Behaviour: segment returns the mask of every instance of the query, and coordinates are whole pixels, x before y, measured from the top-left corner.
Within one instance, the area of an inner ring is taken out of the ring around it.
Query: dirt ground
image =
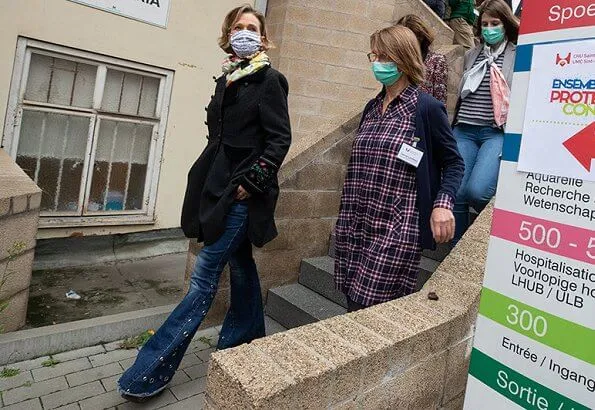
[[[183,297],[183,283],[186,260],[186,253],[159,256],[132,262],[100,265],[86,268],[74,268],[34,271],[31,283],[26,328],[31,328],[120,313],[177,303]],[[72,289],[82,298],[79,300],[67,299],[66,293]]]

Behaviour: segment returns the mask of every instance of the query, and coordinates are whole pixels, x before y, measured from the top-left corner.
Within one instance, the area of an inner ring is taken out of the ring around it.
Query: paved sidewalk
[[[157,398],[141,405],[127,402],[116,392],[116,382],[119,377],[133,362],[137,353],[137,349],[125,350],[119,348],[119,342],[104,344],[35,359],[4,366],[2,376],[6,376],[13,369],[18,369],[20,373],[7,377],[0,377],[0,408],[13,410],[42,409],[86,410],[107,409],[202,409],[208,366],[213,347],[217,343],[220,326],[197,332],[175,376],[165,391]],[[54,361],[54,366],[50,366],[50,360]]]

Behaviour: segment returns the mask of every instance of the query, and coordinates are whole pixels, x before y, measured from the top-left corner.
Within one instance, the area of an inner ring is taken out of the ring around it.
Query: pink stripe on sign
[[[584,262],[595,263],[595,231],[533,217],[495,208],[493,218],[491,235],[509,241],[534,248],[543,251]]]

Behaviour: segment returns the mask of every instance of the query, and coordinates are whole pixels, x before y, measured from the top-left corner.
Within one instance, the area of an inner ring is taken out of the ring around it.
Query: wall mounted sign
[[[68,0],[73,2],[85,5],[116,14],[158,26],[165,28],[167,25],[169,11],[171,0]]]
[[[465,410],[531,409],[536,410],[595,410],[595,187],[593,158],[595,146],[594,106],[595,98],[595,4],[582,0],[524,0],[520,34],[517,49],[509,115],[506,130],[488,254],[464,406]]]

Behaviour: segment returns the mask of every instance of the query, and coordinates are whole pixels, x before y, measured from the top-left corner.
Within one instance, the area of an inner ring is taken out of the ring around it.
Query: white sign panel
[[[520,35],[518,41],[511,98],[511,110],[507,122],[485,274],[470,364],[464,410],[594,410],[595,404],[595,161],[595,15],[584,0],[524,0]]]
[[[169,9],[171,0],[69,0],[71,1],[89,6],[109,12],[166,28],[167,24]]]
[[[538,45],[534,46],[529,90],[518,169],[524,171],[571,177],[595,181],[595,167],[591,163],[595,155],[595,39]]]

